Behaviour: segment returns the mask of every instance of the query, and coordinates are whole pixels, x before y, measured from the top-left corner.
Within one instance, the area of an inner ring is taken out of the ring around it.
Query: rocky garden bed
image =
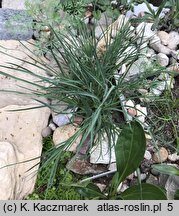
[[[0,10],[0,31],[2,31],[0,45],[1,64],[0,75],[0,181],[2,186],[0,199],[141,199],[178,199],[179,177],[179,94],[178,90],[179,82],[179,17],[178,13],[179,5],[178,0],[162,1],[160,5],[154,6],[146,1],[132,1],[121,4],[121,1],[99,1],[95,4],[91,1],[68,1],[60,3],[56,1],[41,1],[28,2],[21,1],[13,6],[4,1]],[[11,27],[15,25],[16,31],[12,31]]]

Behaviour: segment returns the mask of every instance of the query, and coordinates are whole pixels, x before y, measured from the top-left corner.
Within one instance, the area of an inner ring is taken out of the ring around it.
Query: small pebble
[[[146,181],[146,183],[157,185],[159,184],[157,177],[153,176],[155,175],[150,174]]]
[[[128,176],[127,177],[128,180],[132,180],[134,177],[134,173],[133,173]]]
[[[45,128],[44,128],[41,133],[42,137],[44,137],[44,138],[49,136],[52,135],[52,131],[50,127],[49,126]]]
[[[146,89],[138,89],[138,92],[143,95],[147,95],[148,94],[148,90]]]
[[[152,138],[150,135],[145,133],[145,138],[149,140],[153,139]]]
[[[168,157],[168,151],[163,147],[161,147],[157,153],[156,151],[153,155],[153,158],[154,162],[159,163],[166,161]]]
[[[146,149],[144,156],[145,159],[150,160],[152,158],[151,153],[147,150]]]
[[[144,180],[145,180],[147,176],[146,173],[141,173],[140,177],[142,182]]]
[[[47,126],[50,127],[51,130],[54,131],[55,131],[57,127],[56,126],[54,123],[51,123]]]
[[[168,156],[168,158],[169,160],[174,162],[178,160],[179,160],[179,155],[176,154],[178,153],[175,153]]]
[[[105,184],[97,183],[94,184],[101,190],[99,191],[103,192],[105,190],[106,186]]]
[[[127,111],[129,115],[133,117],[137,115],[137,113],[136,109],[132,108],[129,108]]]

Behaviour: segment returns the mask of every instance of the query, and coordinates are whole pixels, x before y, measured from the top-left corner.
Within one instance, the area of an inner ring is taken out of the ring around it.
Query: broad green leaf
[[[144,157],[145,150],[146,146],[146,141],[144,132],[142,127],[139,122],[134,121],[124,127],[119,136],[115,147],[116,161],[117,165],[117,169],[119,173],[120,182],[121,182],[130,174],[136,170],[139,166]]]
[[[103,199],[101,198],[105,199],[106,197],[95,184],[91,183],[90,182],[87,186],[73,185],[72,186],[76,187],[79,193],[83,196],[88,198],[89,199],[99,199],[99,198]]]
[[[165,191],[161,188],[157,186],[150,184],[144,183],[140,185],[135,185],[129,188],[122,193],[121,196],[124,200],[164,200],[168,199],[166,197]]]
[[[179,176],[179,169],[178,169],[175,167],[170,165],[162,164],[155,164],[157,165],[152,165],[152,168],[161,173],[169,175],[175,175]]]

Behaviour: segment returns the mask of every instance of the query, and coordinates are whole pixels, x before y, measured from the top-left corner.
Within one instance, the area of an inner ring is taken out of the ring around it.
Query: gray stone
[[[179,190],[179,176],[169,176],[169,177],[166,183],[165,187],[167,191],[167,196],[168,200],[173,200],[174,198],[175,193],[177,190],[178,188]]]
[[[162,53],[158,53],[160,54],[157,54],[157,59],[160,65],[164,67],[168,65],[169,63],[169,58],[167,57],[168,56]]]
[[[92,148],[90,152],[90,163],[97,164],[109,164],[115,162],[116,160],[114,145],[113,145],[110,150],[110,148],[108,140],[106,135],[104,135],[103,139],[102,137],[101,143],[99,143]]]
[[[150,174],[146,181],[146,183],[157,185],[159,184],[158,180],[154,175]]]
[[[173,31],[169,33],[169,37],[168,46],[171,50],[176,50],[177,46],[179,43],[179,33],[174,31]]]
[[[179,50],[175,51],[172,51],[171,53],[172,57],[176,60],[179,60]]]
[[[46,127],[42,130],[41,134],[43,138],[44,136],[44,138],[50,136],[52,133],[52,131],[50,127]]]
[[[83,175],[92,174],[97,174],[102,173],[107,171],[107,169],[104,165],[98,164],[93,164],[89,163],[86,159],[80,157],[76,158],[78,157],[74,157],[67,163],[66,167],[67,169],[75,173]]]
[[[166,82],[164,81],[160,81],[162,82],[158,82],[158,84],[154,87],[151,88],[150,91],[153,95],[158,96],[160,96],[162,94],[166,87]]]
[[[139,24],[136,29],[136,34],[141,37],[142,37],[142,41],[145,41],[143,42],[150,40],[157,32],[156,30],[152,30],[152,27],[153,23],[147,23],[143,22]]]
[[[170,55],[171,53],[171,49],[166,46],[165,46],[161,43],[160,38],[156,35],[150,40],[149,45],[152,49],[159,53],[164,53],[162,54]]]
[[[72,116],[72,114],[57,114],[59,115],[54,115],[53,117],[53,121],[56,125],[61,126],[65,125],[70,123],[70,120]]]
[[[33,34],[32,25],[32,18],[28,15],[26,11],[20,10],[4,9],[0,9],[0,40],[27,40],[31,39]]]
[[[104,26],[96,26],[95,31],[95,36],[97,39],[101,39],[100,38],[103,34],[104,30],[105,32],[106,27]]]
[[[144,72],[146,68],[146,67],[150,65],[150,61],[145,57],[142,57],[140,58],[134,62],[128,71],[125,79],[130,80],[130,78],[133,78],[139,75],[139,74]]]

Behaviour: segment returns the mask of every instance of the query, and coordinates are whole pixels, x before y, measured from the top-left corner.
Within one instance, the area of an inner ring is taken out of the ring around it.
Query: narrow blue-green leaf
[[[139,122],[134,121],[129,124],[126,125],[121,132],[118,138],[115,148],[116,157],[117,169],[119,173],[120,181],[121,182],[130,174],[136,170],[139,166],[144,157],[145,150],[146,146],[146,141],[144,132],[142,127]]]
[[[157,165],[152,165],[152,168],[161,173],[169,175],[175,175],[179,176],[179,169],[178,169],[175,167],[170,165],[162,164],[155,164]]]
[[[135,185],[131,187],[124,191],[121,195],[122,199],[127,200],[164,200],[168,199],[166,197],[165,191],[161,188],[157,186],[150,184],[144,183],[139,186],[140,185]]]

